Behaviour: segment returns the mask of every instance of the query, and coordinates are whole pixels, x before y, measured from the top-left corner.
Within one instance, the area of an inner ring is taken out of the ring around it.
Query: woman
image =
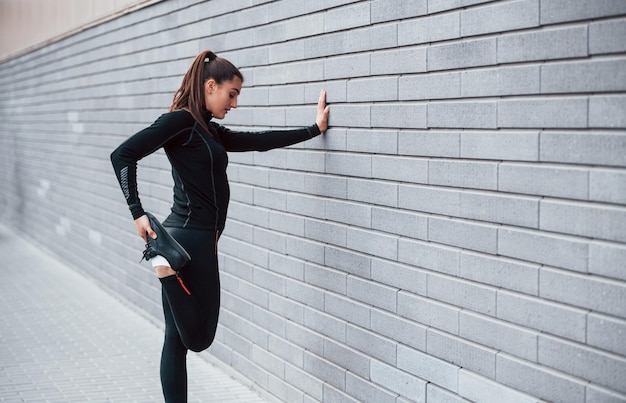
[[[228,160],[227,151],[264,151],[301,142],[323,133],[327,128],[329,108],[326,104],[326,92],[322,91],[319,99],[315,125],[300,129],[251,133],[232,131],[217,124],[212,119],[223,119],[231,108],[236,108],[243,81],[242,73],[232,64],[208,50],[198,55],[185,75],[168,112],[159,117],[152,125],[140,131],[121,144],[111,155],[112,164],[136,225],[138,233],[148,245],[143,257],[150,259],[162,286],[162,296],[165,320],[165,338],[161,360],[161,381],[166,402],[183,402],[187,400],[186,350],[201,351],[210,346],[214,338],[218,320],[220,297],[217,252],[217,242],[224,228],[229,198],[229,189],[226,173]],[[170,214],[162,225],[152,216],[143,210],[138,194],[136,175],[137,161],[161,148],[164,149],[171,164],[174,183],[174,199]]]

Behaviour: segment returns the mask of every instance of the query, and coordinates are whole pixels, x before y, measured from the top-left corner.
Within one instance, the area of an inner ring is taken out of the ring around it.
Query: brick
[[[528,28],[539,26],[539,0],[520,0],[518,1],[500,3],[467,9],[461,12],[461,36],[465,37],[474,35]]]
[[[346,393],[347,393],[353,396],[359,401],[363,402],[369,400],[381,403],[396,403],[396,394],[388,392],[384,389],[373,384],[368,381],[349,372],[346,375]]]
[[[600,0],[591,4],[583,0],[543,0],[541,3],[541,8],[540,12],[542,24],[548,24],[561,22],[612,16],[626,13],[626,5],[619,0]]]
[[[384,24],[382,25],[376,25],[347,31],[347,48],[348,52],[352,52],[369,51],[377,49],[393,48],[397,46],[397,29],[395,25],[390,25]]]
[[[269,47],[269,53],[268,62],[273,64],[276,63],[283,63],[285,62],[304,59],[304,41],[291,41],[286,43],[274,44]]]
[[[379,179],[385,179],[405,182],[420,183],[424,184],[428,182],[428,162],[426,159],[408,158],[398,157],[372,156],[372,177]]]
[[[352,276],[348,276],[347,281],[347,296],[364,303],[368,306],[378,307],[392,312],[396,312],[397,300],[397,289]]]
[[[257,246],[265,248],[265,249],[283,254],[285,253],[285,234],[280,234],[274,231],[269,231],[258,227],[254,227],[254,239],[252,243]]]
[[[399,80],[399,100],[427,100],[434,99],[457,98],[461,97],[461,75],[457,72],[451,73],[433,73],[401,77]]]
[[[330,362],[335,364],[344,369],[359,376],[365,377],[369,375],[370,363],[369,357],[350,347],[344,346],[327,339],[324,342],[324,358]]]
[[[282,232],[287,234],[299,236],[303,237],[304,235],[305,222],[302,217],[273,211],[269,213],[269,223],[268,228],[273,230]]]
[[[431,383],[427,383],[427,394],[432,401],[443,403],[465,403],[470,402],[455,394],[437,386]],[[398,402],[401,403],[406,403],[404,402]]]
[[[425,298],[409,294],[401,290],[398,294],[398,314],[406,318],[417,322],[418,324],[439,329],[454,334],[458,334],[459,330],[459,315],[463,312],[458,308],[454,307]]]
[[[497,296],[498,318],[527,327],[580,342],[586,342],[587,322],[587,312],[582,310],[573,308],[531,297],[519,295],[512,293],[503,291],[499,291]]]
[[[626,287],[623,283],[612,280],[554,269],[544,267],[540,271],[540,297],[569,304],[578,307],[621,317],[626,316]]]
[[[427,353],[432,356],[437,357],[457,366],[467,369],[492,379],[495,379],[496,373],[496,358],[498,351],[482,346],[452,335],[432,329],[429,329],[427,333]]]
[[[238,106],[269,106],[269,92],[268,88],[246,88],[238,99]]]
[[[301,85],[287,85],[285,86],[274,86],[269,88],[269,105],[281,105],[304,104],[304,87]]]
[[[317,242],[313,242],[299,238],[289,237],[286,240],[286,254],[316,263],[320,264],[324,264],[324,246]]]
[[[626,52],[626,43],[617,39],[626,37],[626,20],[622,19],[603,21],[593,22],[589,24],[589,53],[593,55],[596,54],[602,54]]]
[[[428,48],[428,53],[427,58],[429,71],[471,67],[491,65],[496,64],[496,38],[472,40],[455,43],[432,46]]]
[[[413,19],[405,22],[398,23],[398,45],[403,46],[403,45],[431,43],[460,37],[460,13],[454,12]]]
[[[393,207],[397,207],[398,194],[397,185],[380,181],[353,179],[348,179],[348,198],[352,200]]]
[[[427,128],[427,109],[426,105],[420,104],[399,104],[375,104],[371,106],[371,126],[379,128]]]
[[[348,325],[347,332],[347,343],[352,347],[364,353],[368,360],[368,365],[370,357],[374,358],[392,365],[396,365],[396,351],[397,343],[391,341],[385,338],[379,336],[369,331],[352,325]],[[363,375],[369,376],[369,370],[368,372]],[[369,369],[369,365],[366,367]]]
[[[376,0],[371,5],[372,23],[377,23],[394,20],[407,18],[426,14],[427,10],[427,0],[394,0]]]
[[[399,344],[397,354],[397,367],[404,370],[425,380],[441,386],[449,390],[456,392],[458,388],[459,367],[416,350],[400,345]]]
[[[460,194],[460,215],[465,218],[495,223],[509,224],[519,226],[534,228],[538,228],[539,224],[539,199],[520,196],[510,196],[478,192],[467,191]]]
[[[458,157],[460,154],[460,134],[455,131],[400,131],[398,134],[398,154],[403,155],[429,156],[436,157]]]
[[[540,228],[547,231],[566,233],[581,236],[604,239],[621,242],[626,242],[626,212],[622,208],[603,206],[601,207],[595,204],[588,204],[569,202],[548,201],[544,200],[541,202],[540,219]],[[576,217],[576,220],[567,219],[569,217]]]
[[[548,370],[538,365],[526,362],[500,353],[497,357],[496,371],[497,373],[497,381],[503,384],[545,400],[550,401],[557,401],[585,403],[585,383],[570,377],[565,376],[555,371]]]
[[[308,395],[310,395],[312,400],[314,399],[321,400],[323,395],[323,382],[318,379],[314,376],[298,368],[286,364],[285,369],[285,381],[294,386]]]
[[[327,56],[343,54],[347,52],[347,32],[339,32],[305,39],[305,57],[314,59]]]
[[[342,80],[337,80],[335,81],[325,81],[322,83],[304,84],[305,88],[305,102],[311,104],[316,104],[319,98],[321,89],[325,89],[327,92],[327,103],[337,103],[346,102],[347,96],[346,85],[346,81]],[[325,75],[327,70],[325,64]]]
[[[255,363],[260,367],[264,369],[270,374],[274,375],[280,378],[284,378],[284,362],[280,361],[277,357],[266,351],[253,344],[252,349],[251,361]]]
[[[285,401],[297,401],[303,399],[304,393],[285,382],[283,380],[270,375],[268,378],[268,389],[273,391],[271,392],[277,396],[281,399]]]
[[[324,199],[296,193],[289,193],[287,196],[287,209],[292,213],[304,215],[309,217],[322,219],[324,218],[325,208]]]
[[[428,297],[440,301],[465,309],[486,314],[494,317],[496,313],[496,288],[473,284],[465,280],[437,274],[429,274],[427,283]]]
[[[339,246],[346,246],[346,237],[347,227],[326,221],[314,220],[308,219],[310,220],[305,220],[305,237],[314,240]]]
[[[324,263],[326,266],[340,270],[366,278],[370,278],[371,267],[370,258],[360,254],[344,250],[334,247],[325,247]]]
[[[370,69],[370,54],[364,55],[354,55],[328,58],[324,60],[324,79],[330,79],[360,77],[369,76],[371,72]],[[330,97],[327,101],[331,102]],[[316,92],[318,95],[319,91]]]
[[[623,112],[626,110],[626,97],[622,96],[595,96],[590,98],[589,103],[589,126],[593,128],[622,128],[626,127],[626,113]]]
[[[309,352],[314,354],[321,355],[323,354],[323,336],[305,327],[294,322],[287,322],[286,327],[286,336],[287,340]]]
[[[395,209],[372,208],[371,213],[371,227],[372,229],[423,240],[427,240],[427,229],[428,221],[426,216],[418,214],[405,212]]]
[[[346,337],[346,322],[338,319],[331,315],[305,307],[305,325],[309,328],[336,341],[344,342]]]
[[[467,188],[496,190],[497,186],[498,167],[495,163],[485,162],[446,160],[429,160],[429,184],[444,186],[451,186]]]
[[[467,7],[478,4],[491,2],[495,0],[430,0],[428,6],[428,10],[429,14],[452,9]]]
[[[610,388],[622,393],[626,390],[626,386],[623,381],[626,377],[626,359],[610,355],[584,346],[542,335],[539,338],[538,351],[539,363],[548,367],[557,369],[566,373],[587,379],[593,382]]]
[[[585,169],[543,165],[539,166],[528,164],[503,163],[499,167],[499,181],[498,188],[500,191],[525,194],[580,199],[584,200],[588,199],[589,179],[589,171]]]
[[[603,276],[612,277],[617,279],[626,280],[626,249],[623,245],[619,245],[597,242],[592,242],[589,247],[589,273],[596,274]]]
[[[328,153],[326,156],[326,173],[339,175],[363,177],[368,178],[372,178],[372,157],[368,155],[364,154],[334,153]]]
[[[518,127],[531,128],[583,128],[587,127],[588,105],[587,99],[583,98],[553,98],[551,99],[515,100],[503,100],[498,102],[497,121],[497,126],[503,128],[514,128]]]
[[[383,260],[374,259],[371,264],[372,280],[398,288],[410,291],[422,295],[426,295],[426,282],[427,276],[425,271],[406,266],[388,262]]]
[[[326,13],[316,13],[288,19],[285,23],[285,35],[287,40],[317,35],[321,34],[324,32]]]
[[[531,263],[538,263],[550,265],[580,272],[587,272],[587,261],[589,253],[589,247],[588,243],[582,240],[564,236],[545,234],[537,231],[506,229],[498,229],[498,254],[524,260]]]
[[[333,200],[326,200],[326,218],[336,222],[369,228],[371,225],[371,207],[369,206],[348,202]]]
[[[370,312],[371,308],[369,306],[349,298],[328,293],[325,296],[324,310],[327,314],[331,315],[333,319],[356,324],[365,327],[369,327],[370,321]]]
[[[444,102],[428,103],[428,127],[435,128],[481,128],[485,129],[497,127],[500,121],[499,113],[496,102],[453,102],[443,103]]]
[[[344,178],[330,177],[327,175],[319,175],[307,174],[304,178],[304,187],[307,193],[334,198],[345,198],[347,194],[347,180]],[[302,177],[300,174],[295,177]]]
[[[401,395],[408,396],[415,401],[425,401],[426,397],[426,382],[418,378],[389,365],[373,360],[370,369],[370,380],[376,384],[380,385],[385,388]]]
[[[370,8],[369,4],[360,4],[356,4],[337,8],[330,10],[325,13],[325,31],[330,32],[344,30],[369,25],[371,20],[370,17]],[[345,17],[349,15],[349,19]]]
[[[347,235],[347,247],[353,250],[368,254],[393,260],[397,260],[397,247],[398,237],[381,234],[371,231],[352,228],[348,228]]]
[[[301,304],[275,294],[269,294],[269,310],[283,318],[301,323],[304,323],[304,306]],[[280,334],[275,327],[271,327],[273,332]],[[262,322],[267,324],[269,322]]]
[[[505,34],[497,38],[497,59],[498,63],[507,63],[540,60],[548,60],[579,57],[586,57],[588,52],[587,28],[584,26],[580,27],[572,27],[548,29],[537,31],[509,34]]]
[[[323,384],[323,401],[329,401],[341,403],[358,403],[358,401],[354,399],[342,392],[333,387],[328,384]]]
[[[304,361],[304,370],[319,379],[329,384],[336,386],[341,389],[345,389],[345,378],[346,370],[308,352],[305,352]]]
[[[542,132],[540,135],[540,157],[541,161],[561,162],[583,164],[611,165],[620,166],[626,165],[626,136],[620,134],[598,133],[591,132],[587,133]]]
[[[387,337],[398,342],[415,348],[422,351],[426,351],[426,336],[427,328],[414,322],[391,314],[376,310],[372,310],[371,315],[371,330],[377,334]],[[350,330],[347,337],[350,341]],[[395,353],[392,358],[395,360]],[[391,359],[388,355],[387,360]]]
[[[598,61],[592,60],[590,61],[582,61],[548,64],[541,66],[541,89],[542,93],[567,93],[590,92],[600,92],[626,90],[626,60],[604,60]]]
[[[462,97],[497,96],[535,94],[540,93],[540,87],[543,83],[540,79],[540,68],[536,66],[504,67],[463,71],[460,75],[460,89]]]
[[[287,279],[286,282],[285,296],[295,301],[297,301],[319,310],[323,310],[324,302],[324,291],[321,289],[311,285],[298,281]]]
[[[480,254],[467,251],[463,251],[460,255],[460,277],[464,278],[484,284],[488,284],[505,289],[521,292],[532,295],[538,295],[539,291],[539,265],[526,264],[518,261],[501,257]]]
[[[589,313],[587,320],[587,325],[586,344],[603,349],[603,350],[617,354],[621,356],[626,356],[626,346],[623,342],[626,331],[626,321],[623,319],[619,319],[595,313]]]
[[[329,116],[329,122],[334,126],[361,127],[371,127],[370,118],[370,105],[332,105],[332,117]]]
[[[328,290],[340,293],[345,295],[347,291],[347,275],[342,272],[321,266],[307,264],[305,272],[305,280],[306,282],[322,288]]]
[[[427,67],[426,57],[427,51],[425,47],[419,47],[415,48],[402,48],[398,49],[377,51],[371,59],[370,66],[370,71],[372,75],[402,74],[405,73],[414,73],[426,71]],[[360,55],[348,57],[353,60]],[[399,32],[400,41],[402,37]]]
[[[461,369],[459,375],[459,394],[465,397],[471,401],[479,401],[487,403],[497,403],[502,401],[506,401],[524,403],[537,403],[538,400],[515,390],[507,387],[496,382],[482,377],[465,370]]]
[[[382,78],[371,78],[350,80],[347,85],[348,97],[348,102],[353,102],[392,101],[398,99],[398,79],[395,77],[384,77]]]
[[[586,402],[590,403],[593,402],[600,401],[608,403],[618,403],[623,402],[626,398],[626,394],[621,394],[611,391],[607,390],[607,389],[590,384],[586,390]]]
[[[459,336],[475,342],[531,361],[536,363],[537,357],[538,332],[529,331],[525,328],[502,321],[466,311],[461,311],[459,319]]]
[[[287,193],[268,189],[261,188],[257,188],[245,187],[253,192],[253,199],[246,198],[246,200],[241,201],[248,204],[253,204],[257,206],[277,210],[286,210],[286,199]]]
[[[397,154],[398,147],[398,143],[397,139],[398,135],[397,131],[387,130],[375,130],[347,130],[346,137],[347,148],[353,152],[377,153],[388,154]]]
[[[459,249],[448,247],[429,242],[411,241],[400,238],[398,246],[398,262],[405,263],[415,266],[419,268],[423,268],[447,274],[458,275],[459,269]]]

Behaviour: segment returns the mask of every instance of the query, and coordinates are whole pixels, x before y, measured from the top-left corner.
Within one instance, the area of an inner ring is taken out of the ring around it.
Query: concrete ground
[[[0,252],[3,274],[0,286],[0,402],[156,402],[163,401],[159,377],[159,363],[163,330],[132,308],[109,294],[92,281],[21,238],[4,226],[0,225]],[[189,402],[231,402],[262,403],[263,399],[219,368],[190,351],[188,358],[189,388]]]

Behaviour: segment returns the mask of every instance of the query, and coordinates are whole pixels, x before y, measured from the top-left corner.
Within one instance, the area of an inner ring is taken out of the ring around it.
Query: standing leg
[[[187,402],[187,377],[186,362],[187,348],[183,345],[174,322],[170,307],[164,292],[162,292],[162,296],[165,321],[165,336],[161,359],[160,368],[161,382],[164,396],[166,403],[183,403]]]

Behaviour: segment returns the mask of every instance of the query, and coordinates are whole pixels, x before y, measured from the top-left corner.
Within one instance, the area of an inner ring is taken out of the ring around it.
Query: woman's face
[[[230,81],[225,81],[218,85],[212,78],[205,83],[205,99],[206,107],[213,115],[217,119],[223,119],[227,113],[232,108],[237,108],[237,99],[241,91],[242,85],[242,80],[236,76]]]

